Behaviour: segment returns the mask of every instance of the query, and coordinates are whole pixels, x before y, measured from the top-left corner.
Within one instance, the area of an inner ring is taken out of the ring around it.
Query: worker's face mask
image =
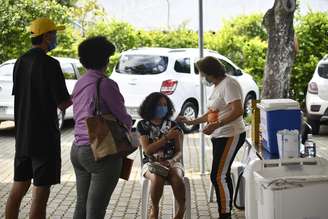
[[[57,43],[57,37],[56,32],[52,32],[51,35],[51,40],[48,45],[48,51],[50,51],[54,49],[55,47],[56,49]]]

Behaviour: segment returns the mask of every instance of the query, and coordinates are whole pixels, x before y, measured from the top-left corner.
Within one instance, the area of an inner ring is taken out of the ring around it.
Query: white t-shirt
[[[228,104],[237,100],[242,100],[242,91],[240,86],[238,82],[232,77],[227,75],[218,85],[214,87],[211,95],[208,100],[208,108],[219,112],[219,119],[223,119],[231,109]],[[230,137],[238,135],[245,131],[245,126],[242,115],[235,120],[230,122],[215,130],[211,135],[211,136],[215,138],[224,137]]]

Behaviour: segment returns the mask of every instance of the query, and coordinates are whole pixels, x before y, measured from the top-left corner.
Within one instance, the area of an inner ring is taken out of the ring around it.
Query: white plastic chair
[[[148,208],[149,196],[150,184],[150,180],[146,178],[142,175],[142,171],[143,165],[142,161],[143,157],[142,146],[139,146],[140,157],[141,169],[141,175],[140,180],[142,192],[141,214],[141,219],[147,219]],[[184,217],[187,219],[191,219],[191,198],[190,181],[188,177],[184,176],[184,182],[186,190],[185,197],[186,202],[185,205],[186,209]],[[173,212],[176,213],[178,203],[175,200],[175,198],[173,198]],[[165,185],[170,185],[168,181],[167,182],[166,180]],[[173,189],[172,194],[174,197],[173,193]],[[182,161],[183,163],[183,158]]]

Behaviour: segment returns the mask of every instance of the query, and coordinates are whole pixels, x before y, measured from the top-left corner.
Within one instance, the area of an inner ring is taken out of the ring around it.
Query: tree
[[[103,8],[98,5],[96,0],[80,0],[76,6],[71,10],[74,21],[74,24],[80,28],[81,30],[81,34],[84,38],[85,34],[85,31],[97,23],[97,21],[104,21],[106,13],[105,14],[104,8]]]
[[[264,76],[262,98],[283,98],[288,96],[290,76],[294,62],[296,53],[294,35],[295,37],[293,26],[294,13],[296,8],[296,0],[275,0],[273,7],[266,12],[263,19],[263,23],[268,33],[268,48],[266,58],[266,63],[264,72]]]
[[[1,7],[0,8],[0,63],[9,59],[16,58],[28,49],[31,45],[30,39],[30,35],[27,30],[27,28],[32,20],[38,17],[49,17],[57,23],[64,24],[68,24],[68,19],[69,17],[67,7],[61,5],[54,1],[34,0],[0,0]],[[60,41],[64,43],[61,45],[67,47],[71,43],[64,44],[67,40],[67,35],[59,35]]]

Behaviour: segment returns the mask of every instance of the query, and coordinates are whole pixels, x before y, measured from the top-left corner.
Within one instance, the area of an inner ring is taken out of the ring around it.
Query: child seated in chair
[[[185,211],[185,196],[184,169],[181,161],[182,159],[183,134],[182,130],[178,127],[177,123],[171,120],[174,110],[173,104],[167,96],[158,92],[154,92],[147,96],[139,108],[139,113],[142,119],[137,125],[138,132],[140,133],[140,141],[143,151],[143,168],[142,175],[151,181],[150,189],[152,205],[150,219],[157,219],[159,211],[159,202],[163,192],[163,188],[166,180],[172,187],[173,191],[176,200],[179,206],[175,219],[182,219]],[[162,169],[168,169],[168,174],[156,173],[152,167],[154,163],[159,164],[159,166],[166,166]]]

